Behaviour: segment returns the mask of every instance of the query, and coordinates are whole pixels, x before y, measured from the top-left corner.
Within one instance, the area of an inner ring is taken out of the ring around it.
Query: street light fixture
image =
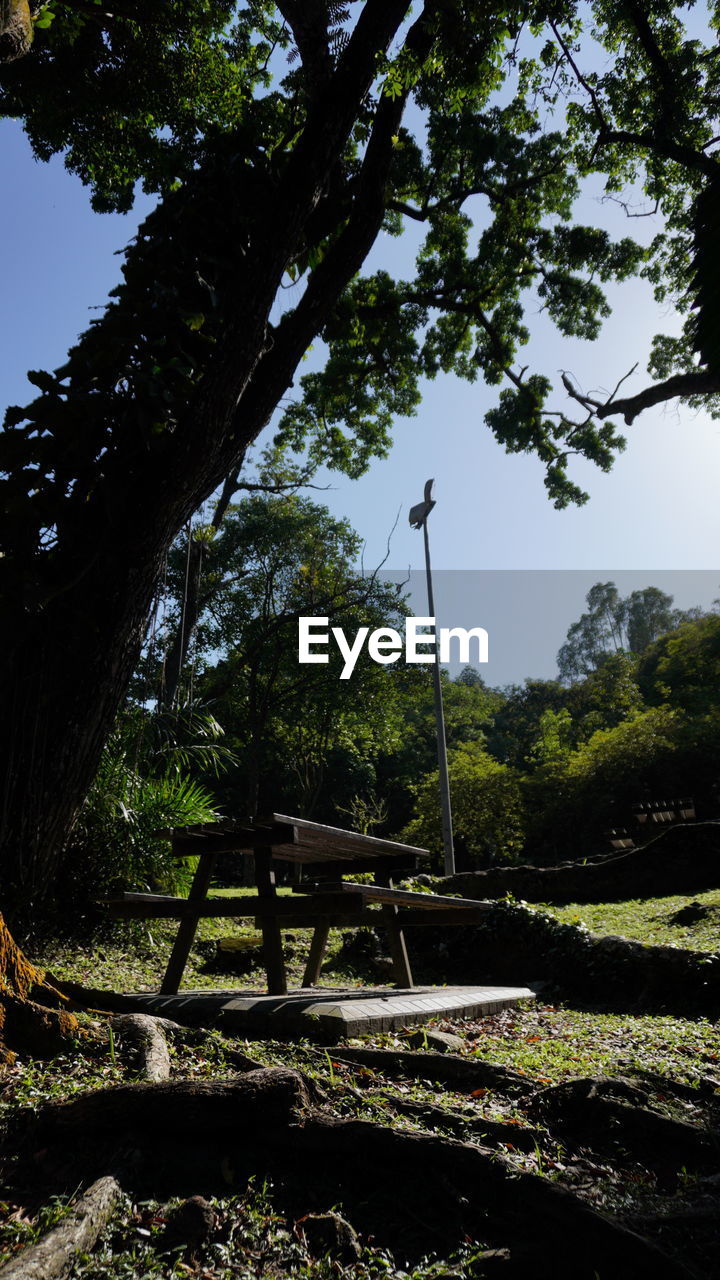
[[[445,875],[454,875],[455,867],[450,792],[443,708],[441,678],[437,641],[435,640],[435,661],[433,669],[434,695],[441,812]],[[431,478],[426,482],[423,501],[410,509],[409,522],[414,529],[423,529],[425,553],[429,616],[435,618],[435,613],[427,522],[430,513],[436,504],[431,494],[434,482]],[[437,621],[435,631],[437,637]]]

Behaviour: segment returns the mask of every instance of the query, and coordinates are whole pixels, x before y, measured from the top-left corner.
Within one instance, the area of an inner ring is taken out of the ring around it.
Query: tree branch
[[[664,135],[668,138],[677,112],[678,99],[677,92],[678,83],[671,67],[661,49],[643,6],[636,0],[627,0],[628,11],[642,48],[646,55],[659,86],[660,100],[659,125]]]
[[[321,0],[277,0],[277,6],[294,37],[306,75],[309,98],[316,98],[332,74],[332,58],[329,46],[328,18],[327,5]]]
[[[394,199],[388,202],[387,208],[421,222],[427,221],[432,214],[460,205],[475,195],[485,195],[491,203],[501,204],[514,194],[530,188],[543,179],[558,171],[560,164],[559,160],[557,164],[512,182],[503,182],[500,187],[478,183],[467,186],[461,186],[451,191],[444,197],[432,203],[428,200],[419,208],[399,199]]]
[[[566,373],[561,374],[563,385],[570,396],[598,418],[603,420],[615,414],[622,415],[626,424],[631,425],[637,416],[646,409],[679,396],[684,398],[697,395],[720,394],[720,376],[700,370],[696,372],[674,375],[664,381],[651,386],[631,397],[615,399],[615,391],[605,403],[580,392],[573,385]]]
[[[718,177],[718,166],[709,156],[654,132],[647,131],[637,132],[611,128],[605,114],[598,94],[580,70],[568,46],[555,24],[551,22],[550,26],[563,53],[578,83],[589,96],[598,124],[597,147],[615,144],[633,145],[702,173],[713,180]]]
[[[395,97],[383,96],[377,108],[373,125],[354,190],[353,204],[346,225],[309,278],[305,291],[294,311],[282,319],[274,332],[273,345],[260,360],[251,384],[239,405],[236,415],[236,431],[243,431],[247,416],[268,418],[278,399],[278,386],[288,386],[299,361],[313,338],[321,329],[342,291],[361,267],[380,230],[386,207],[385,188],[393,156],[393,139],[399,127],[409,93],[408,88]],[[434,0],[429,0],[408,33],[406,44],[420,59],[426,57],[433,43],[426,17],[435,10]]]

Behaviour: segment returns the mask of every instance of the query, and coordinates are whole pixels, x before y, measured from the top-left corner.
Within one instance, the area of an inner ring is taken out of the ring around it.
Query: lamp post
[[[434,690],[434,708],[435,712],[443,845],[445,875],[454,875],[455,868],[451,805],[440,670],[437,639],[435,645],[435,661],[433,670]],[[423,501],[410,509],[409,522],[413,528],[423,529],[424,539],[429,616],[435,618],[435,614],[427,520],[435,502],[431,495],[434,481],[430,479],[426,482]]]

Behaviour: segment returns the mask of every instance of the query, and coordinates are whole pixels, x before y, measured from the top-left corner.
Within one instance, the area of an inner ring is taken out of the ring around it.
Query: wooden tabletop
[[[380,859],[430,859],[428,850],[389,840],[361,834],[295,817],[273,813],[246,820],[224,820],[162,831],[157,834],[172,838],[172,854],[177,857],[195,856],[202,853],[251,853],[259,849],[270,850],[275,858],[296,862],[323,862],[366,861],[370,864]]]

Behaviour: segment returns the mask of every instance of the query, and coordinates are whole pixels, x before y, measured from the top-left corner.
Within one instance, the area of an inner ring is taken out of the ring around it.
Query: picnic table
[[[393,874],[415,870],[430,858],[428,850],[275,813],[250,820],[224,820],[160,832],[171,839],[173,857],[199,857],[187,898],[147,893],[125,893],[107,902],[115,916],[179,919],[179,925],[160,990],[162,994],[177,994],[200,919],[212,917],[255,918],[262,933],[264,962],[269,994],[282,996],[288,992],[282,941],[282,929],[314,928],[302,987],[313,987],[318,981],[330,927],[380,925],[387,931],[395,985],[411,989],[413,982],[404,934],[405,926],[433,923],[475,923],[490,904],[449,896],[393,888]],[[207,897],[218,855],[253,856],[256,895]],[[277,863],[297,863],[313,873],[311,879],[295,886],[292,896],[278,897],[276,881]],[[374,872],[374,885],[344,881],[341,876],[359,872]]]

